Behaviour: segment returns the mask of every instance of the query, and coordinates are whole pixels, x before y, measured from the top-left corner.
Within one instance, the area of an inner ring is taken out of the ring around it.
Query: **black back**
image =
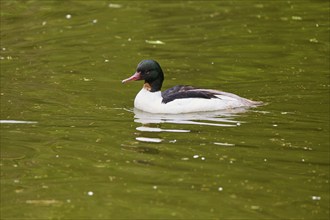
[[[205,99],[218,98],[214,95],[217,94],[210,91],[204,90],[190,86],[180,85],[177,86],[175,86],[162,92],[162,96],[163,98],[162,102],[166,104],[167,103],[172,101],[176,99],[191,98],[203,98]]]

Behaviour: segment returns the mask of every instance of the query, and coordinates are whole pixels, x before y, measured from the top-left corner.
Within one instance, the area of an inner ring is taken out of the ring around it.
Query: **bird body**
[[[244,98],[238,96],[234,94],[226,92],[210,89],[204,89],[183,85],[175,86],[162,92],[161,89],[164,77],[161,67],[155,60],[144,60],[139,63],[135,74],[129,78],[122,81],[123,83],[134,80],[145,80],[144,86],[136,96],[134,102],[134,107],[143,111],[153,113],[163,113],[174,114],[194,112],[198,112],[213,111],[243,107],[253,107],[261,104],[261,102],[257,102]]]

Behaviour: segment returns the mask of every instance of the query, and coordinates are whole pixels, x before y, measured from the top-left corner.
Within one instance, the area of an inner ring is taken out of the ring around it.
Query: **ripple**
[[[189,130],[173,129],[166,129],[156,128],[144,126],[140,126],[142,127],[137,127],[136,130],[140,131],[155,132],[168,132],[183,133],[187,133],[191,131]]]
[[[27,158],[30,158],[34,156],[36,152],[36,150],[30,147],[24,146],[14,146],[16,147],[10,146],[1,146],[0,153],[0,159],[11,160],[19,160]]]
[[[143,142],[158,143],[162,142],[163,140],[159,138],[154,138],[140,137],[136,137],[136,140]]]
[[[235,146],[235,144],[225,143],[218,142],[214,142],[215,145],[226,146]]]
[[[27,121],[11,120],[0,120],[0,124],[35,124],[39,122],[33,121]]]

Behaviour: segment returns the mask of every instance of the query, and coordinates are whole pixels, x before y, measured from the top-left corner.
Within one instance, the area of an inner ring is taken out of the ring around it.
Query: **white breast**
[[[248,100],[235,95],[233,97],[224,95],[215,95],[219,98],[206,99],[202,98],[189,98],[177,99],[167,103],[166,104],[162,103],[162,97],[160,91],[156,92],[150,92],[143,88],[137,95],[135,99],[134,104],[135,108],[139,109],[146,112],[155,113],[164,113],[173,114],[194,112],[215,111],[224,109],[228,109],[241,107],[248,106]]]

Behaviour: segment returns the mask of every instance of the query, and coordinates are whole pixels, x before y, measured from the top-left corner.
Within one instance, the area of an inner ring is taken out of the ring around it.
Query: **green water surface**
[[[214,1],[160,1],[52,0],[1,0],[1,56],[1,143],[1,219],[329,219],[329,0],[256,1],[252,0]],[[252,109],[239,109],[220,112],[182,115],[153,115],[133,110],[133,100],[143,83],[138,82],[122,85],[120,81],[134,73],[137,63],[150,58],[157,60],[165,72],[164,88],[184,84],[227,91],[255,100],[263,101],[265,105]]]

